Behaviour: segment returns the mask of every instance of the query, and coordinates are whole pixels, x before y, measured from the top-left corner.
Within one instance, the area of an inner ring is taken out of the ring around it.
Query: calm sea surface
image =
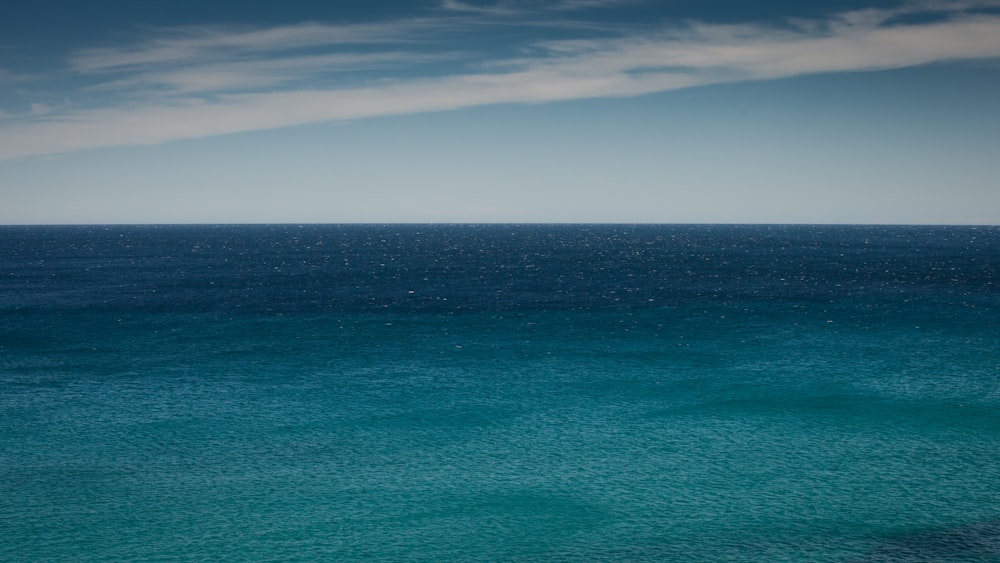
[[[1000,561],[1000,227],[926,227],[385,225],[339,226],[0,227],[0,560],[28,560],[647,561]]]

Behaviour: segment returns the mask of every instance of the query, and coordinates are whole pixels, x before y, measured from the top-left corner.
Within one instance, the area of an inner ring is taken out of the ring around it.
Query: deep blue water
[[[1000,561],[1000,227],[484,225],[282,226],[0,227],[0,560],[188,560],[719,561]]]

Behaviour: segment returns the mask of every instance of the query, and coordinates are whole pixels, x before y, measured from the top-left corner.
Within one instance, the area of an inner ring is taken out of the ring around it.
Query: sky
[[[394,223],[398,222],[1000,224],[1000,0],[913,1],[839,0],[384,0],[379,2],[126,0],[11,0],[0,19],[0,224],[219,223]]]

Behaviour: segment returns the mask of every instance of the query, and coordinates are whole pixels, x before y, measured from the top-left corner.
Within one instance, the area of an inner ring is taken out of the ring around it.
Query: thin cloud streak
[[[0,83],[6,83],[10,84],[17,83],[24,83],[41,80],[40,76],[33,74],[25,74],[12,72],[6,69],[0,68]]]
[[[143,95],[148,94],[147,89],[153,89],[162,94],[164,89],[170,94],[216,93],[267,87],[271,88],[305,80],[327,78],[341,72],[391,68],[451,60],[465,56],[456,52],[427,53],[399,51],[364,53],[338,53],[257,60],[200,64],[150,72],[144,72],[128,78],[105,82],[89,87],[90,91],[120,91]]]
[[[185,28],[176,30],[167,37],[159,38],[134,48],[91,48],[77,53],[70,58],[70,66],[75,72],[84,73],[117,72],[145,68],[151,65],[186,64],[193,60],[207,61],[228,60],[237,56],[274,54],[278,52],[315,47],[341,45],[376,45],[401,44],[442,29],[444,22],[414,19],[383,23],[336,25],[309,23],[235,32],[216,28]]]
[[[0,130],[0,157],[7,158],[56,153],[103,146],[156,144],[169,141],[324,122],[433,111],[442,111],[499,103],[535,103],[593,97],[628,96],[693,86],[692,78],[678,75],[657,75],[630,77],[626,75],[565,77],[556,80],[543,70],[497,75],[473,75],[400,83],[392,86],[337,90],[319,90],[256,94],[229,95],[216,102],[193,100],[178,105],[145,107],[134,110],[94,110],[78,112],[61,120],[18,125]]]
[[[443,10],[498,16],[521,16],[545,12],[563,12],[612,7],[632,3],[637,0],[535,0],[531,1],[501,0],[489,5],[475,5],[459,0],[442,0],[440,5]]]
[[[686,28],[615,39],[546,42],[535,45],[537,56],[496,62],[494,71],[415,79],[387,81],[365,87],[214,95],[210,97],[179,96],[146,106],[81,110],[19,122],[6,121],[0,132],[0,158],[6,159],[108,146],[139,145],[290,126],[420,112],[443,111],[491,104],[548,102],[588,98],[633,96],[723,82],[781,78],[813,73],[893,69],[947,60],[1000,57],[1000,16],[960,14],[950,20],[919,24],[882,25],[900,12],[868,11],[850,13],[797,28],[695,24]],[[203,92],[219,86],[174,77],[173,85]],[[293,72],[287,69],[259,69],[262,76]]]

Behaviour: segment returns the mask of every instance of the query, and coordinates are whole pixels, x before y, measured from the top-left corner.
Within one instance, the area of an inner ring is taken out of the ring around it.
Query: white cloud
[[[120,80],[166,84],[179,94],[124,108],[80,109],[35,120],[8,121],[0,131],[0,159],[109,146],[146,144],[297,125],[504,103],[534,103],[597,97],[630,96],[729,81],[777,78],[813,73],[891,69],[947,60],[1000,57],[1000,16],[956,12],[951,18],[923,24],[887,24],[906,11],[899,10],[853,12],[795,27],[692,24],[687,27],[601,40],[564,40],[536,44],[533,57],[498,61],[481,71],[447,76],[386,80],[360,87],[269,91],[235,94],[218,93],[225,89],[279,85],[330,66],[375,63],[380,54],[315,55],[207,62],[186,67],[171,66],[178,53],[233,44],[244,50],[282,49],[315,41],[314,27],[298,27],[305,37],[294,38],[290,28],[257,31],[253,42],[245,31],[230,37],[216,33],[204,44],[173,43],[168,50],[158,43],[129,60],[124,49],[100,65],[95,59],[78,68],[90,71],[127,67],[142,59],[153,69]],[[382,53],[388,62],[417,54]],[[968,2],[961,9],[984,5]]]
[[[51,113],[52,109],[47,105],[39,103],[31,103],[30,106],[29,115],[34,116],[43,116]]]
[[[441,7],[446,10],[503,16],[511,16],[544,11],[569,11],[599,8],[622,5],[635,2],[637,0],[501,0],[488,4],[474,4],[460,0],[442,0]]]
[[[312,23],[239,31],[216,28],[183,28],[174,30],[165,36],[138,46],[86,49],[73,55],[70,60],[71,67],[80,73],[114,72],[165,64],[188,64],[194,61],[207,61],[230,60],[239,56],[267,55],[299,49],[335,45],[382,45],[407,42],[440,28],[442,22],[415,19],[384,23],[335,25]]]
[[[458,0],[442,0],[441,4],[441,8],[450,11],[471,13],[504,16],[515,14],[519,12],[509,6],[502,3],[487,6],[483,6],[471,4]]]
[[[31,74],[25,74],[12,72],[6,69],[0,68],[0,83],[22,83],[34,81],[39,79],[39,76]]]
[[[94,91],[128,91],[141,93],[144,88],[166,89],[173,94],[214,93],[255,88],[275,87],[304,80],[326,78],[339,72],[391,68],[453,59],[463,56],[456,52],[428,53],[397,51],[363,53],[345,53],[284,57],[270,59],[234,61],[178,66],[134,74],[126,78],[99,83],[87,89]]]
[[[152,144],[173,140],[290,126],[323,121],[333,121],[418,112],[441,111],[494,103],[532,103],[589,97],[634,95],[694,85],[689,76],[653,75],[635,78],[623,74],[609,75],[553,76],[552,71],[540,69],[497,75],[469,75],[398,83],[391,86],[336,90],[313,90],[257,94],[227,95],[214,102],[191,100],[175,105],[150,106],[127,110],[111,109],[80,111],[57,121],[18,124],[0,131],[0,156],[7,158],[68,151],[101,146]]]

